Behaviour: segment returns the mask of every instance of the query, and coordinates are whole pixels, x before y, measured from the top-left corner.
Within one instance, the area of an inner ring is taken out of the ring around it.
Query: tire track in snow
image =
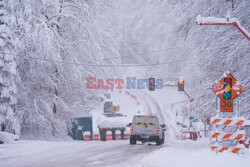
[[[150,107],[149,102],[147,98],[146,99],[144,95],[141,95],[143,94],[139,91],[133,91],[133,93],[135,93],[142,101],[143,99],[143,104],[147,106],[146,107],[147,112],[146,113],[150,115],[154,114],[152,112],[151,105]]]
[[[152,114],[159,116],[160,122],[166,124],[166,131],[165,135],[167,135],[169,140],[174,140],[174,139],[178,130],[176,123],[173,119],[174,119],[174,117],[171,113],[165,112],[163,112],[162,108],[154,97],[148,93],[144,91],[140,91],[141,98],[142,96],[146,102],[147,100],[147,107],[148,105],[151,111],[151,115]]]
[[[159,116],[160,117],[160,121],[163,123],[167,123],[166,122],[164,115],[162,114],[162,110],[160,106],[156,100],[149,94],[148,94],[143,91],[136,91],[137,96],[139,93],[139,95],[142,100],[143,98],[145,102],[146,100],[146,104],[149,110],[149,114],[155,114]],[[153,109],[154,107],[156,112],[155,113],[151,112],[155,110],[153,110],[152,111],[152,107]]]

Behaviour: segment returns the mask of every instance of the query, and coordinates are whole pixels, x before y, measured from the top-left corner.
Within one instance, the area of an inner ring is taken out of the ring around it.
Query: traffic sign
[[[221,99],[220,106],[220,111],[223,112],[233,112],[233,100],[229,100]]]
[[[219,81],[212,86],[212,89],[217,96],[221,99],[229,99],[233,100],[243,92],[243,88],[242,87],[238,82],[232,75],[231,73],[226,73]],[[231,91],[231,96],[230,94]]]
[[[231,73],[226,73],[220,80],[213,85],[211,89],[214,91],[214,92],[221,100],[220,106],[221,112],[233,112],[233,100],[243,92],[243,88],[242,87],[239,83],[233,76]]]

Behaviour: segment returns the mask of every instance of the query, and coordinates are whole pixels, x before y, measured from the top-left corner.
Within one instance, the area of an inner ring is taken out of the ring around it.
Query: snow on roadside
[[[7,143],[17,140],[19,140],[19,136],[17,135],[12,134],[7,132],[0,132],[0,142]]]
[[[209,141],[205,140],[200,140],[196,141],[185,140],[187,141],[176,141],[176,143],[172,143],[146,156],[138,163],[142,166],[149,167],[183,167],[207,167],[216,166],[221,167],[225,166],[230,167],[240,166],[241,167],[245,167],[249,166],[250,162],[250,158],[249,157],[250,153],[249,149],[246,149],[246,153],[243,155],[238,155],[228,152],[220,153],[216,154],[216,153],[209,150],[209,144],[208,146]]]
[[[0,145],[0,166],[7,167],[22,167],[27,166],[25,167],[44,166],[60,166],[54,164],[58,162],[65,162],[70,161],[76,157],[82,157],[82,156],[86,158],[88,155],[88,151],[85,150],[91,150],[93,147],[97,149],[99,148],[112,146],[111,143],[106,142],[104,147],[102,142],[90,142],[76,141],[66,142],[44,141],[20,140],[19,142],[15,142],[4,145]],[[44,165],[44,163],[48,163],[51,165]],[[81,152],[81,154],[78,153]],[[62,166],[64,165],[59,165]]]
[[[42,141],[36,140],[38,141],[28,140],[20,140],[19,142],[11,143],[10,143],[6,145],[2,145],[0,150],[0,161],[1,163],[1,159],[9,158],[19,156],[24,156],[28,157],[34,155],[44,155],[44,153],[51,154],[52,154],[55,152],[60,152],[60,148],[64,147],[64,149],[67,148],[67,151],[73,150],[77,150],[81,144],[86,149],[89,147],[91,147],[91,145],[85,144],[81,141],[81,142],[76,141],[72,142],[64,142],[46,141]]]
[[[171,103],[175,103],[187,99],[183,92],[181,92],[177,91],[177,88],[167,87],[162,88],[164,89],[157,90],[153,92],[148,92],[150,91],[146,90],[143,92],[146,98],[147,96],[148,98],[148,99],[151,103],[149,104],[153,114],[155,114],[161,117],[163,117],[162,121],[164,121],[166,125],[167,129],[166,130],[166,141],[172,141],[176,139],[176,135],[180,134],[179,133],[179,128],[177,127],[176,120],[176,116],[174,111],[171,111]]]

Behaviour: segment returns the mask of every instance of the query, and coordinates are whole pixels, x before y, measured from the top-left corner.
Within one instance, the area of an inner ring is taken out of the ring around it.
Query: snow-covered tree
[[[109,0],[110,4],[105,11],[106,14],[99,20],[104,20],[108,16],[110,21],[103,24],[105,30],[115,37],[120,47],[120,53],[125,63],[129,63],[134,62],[143,64],[171,62],[165,64],[148,68],[144,67],[135,69],[133,74],[142,75],[145,77],[152,76],[164,78],[167,81],[176,81],[179,76],[183,76],[185,81],[185,88],[195,99],[194,106],[194,110],[199,118],[201,111],[209,115],[214,115],[216,111],[216,96],[210,88],[222,76],[224,72],[230,71],[241,83],[245,91],[236,100],[240,100],[240,115],[244,116],[249,119],[249,88],[249,65],[250,61],[249,57],[250,49],[249,42],[234,26],[201,26],[196,24],[197,15],[219,17],[225,17],[229,15],[237,18],[248,31],[250,31],[250,24],[249,19],[250,5],[249,0],[235,1],[232,9],[232,1],[225,0],[221,1],[215,1],[199,0],[188,1],[176,0],[178,1],[166,0],[159,1],[151,0],[141,0],[135,1],[131,0],[123,1],[115,1]]]
[[[85,90],[85,78],[89,76],[98,76],[113,75],[117,74],[119,70],[107,69],[85,66],[84,64],[104,64],[109,65],[119,63],[119,54],[108,36],[105,36],[102,32],[98,30],[94,22],[95,18],[96,6],[101,5],[97,2],[73,0],[75,1],[34,0],[36,1],[23,1],[13,3],[17,10],[14,14],[16,18],[18,27],[16,35],[19,39],[18,48],[19,53],[18,60],[18,67],[17,69],[20,74],[20,81],[17,86],[18,90],[17,106],[22,129],[21,131],[24,136],[41,136],[45,137],[52,136],[63,136],[67,134],[66,129],[71,118],[83,115],[91,111],[95,105],[95,102],[87,102],[87,96],[99,97],[98,91],[89,91]]]
[[[8,1],[2,0],[0,2],[0,122],[2,131],[7,131],[13,133],[19,134],[20,128],[19,121],[17,117],[17,113],[16,105],[17,101],[16,98],[17,92],[16,83],[15,85],[17,74],[17,69],[16,71],[17,66],[15,60],[16,49],[15,46],[15,40],[13,30],[11,10],[8,6]]]
[[[30,1],[2,0],[0,7],[0,63],[1,75],[0,79],[1,107],[0,119],[3,129],[13,132],[18,133],[18,120],[20,121],[21,133],[25,136],[59,136],[66,135],[66,129],[71,118],[89,113],[95,107],[101,103],[93,101],[87,101],[88,97],[98,98],[103,91],[93,91],[85,89],[85,78],[91,76],[104,78],[115,77],[120,74],[119,78],[128,76],[147,77],[152,76],[162,78],[166,81],[176,81],[179,76],[183,76],[185,81],[185,88],[195,99],[194,110],[198,117],[201,110],[210,115],[215,114],[216,97],[210,89],[214,81],[218,80],[226,71],[230,71],[242,84],[245,90],[243,94],[237,99],[241,102],[241,114],[249,119],[249,79],[249,43],[246,39],[236,28],[228,26],[215,27],[200,26],[195,23],[197,15],[220,17],[224,17],[229,13],[240,20],[243,26],[250,31],[249,15],[250,7],[248,0],[236,1],[232,11],[231,6],[231,1],[223,0],[222,2],[202,0],[193,0],[187,1],[177,0],[173,1],[169,0],[128,0],[124,1],[106,0],[93,1],[73,0],[34,0]],[[154,66],[130,68],[116,68],[111,65],[130,64],[159,64]],[[106,68],[96,65],[110,65]]]

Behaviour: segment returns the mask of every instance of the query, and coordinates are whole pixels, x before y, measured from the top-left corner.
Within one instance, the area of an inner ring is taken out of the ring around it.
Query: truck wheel
[[[156,142],[157,147],[158,146],[162,144],[162,141],[159,137]]]
[[[130,139],[130,143],[131,145],[135,145],[136,144],[136,140],[134,139],[135,138],[131,136]]]
[[[164,137],[162,140],[162,144],[164,144]]]

